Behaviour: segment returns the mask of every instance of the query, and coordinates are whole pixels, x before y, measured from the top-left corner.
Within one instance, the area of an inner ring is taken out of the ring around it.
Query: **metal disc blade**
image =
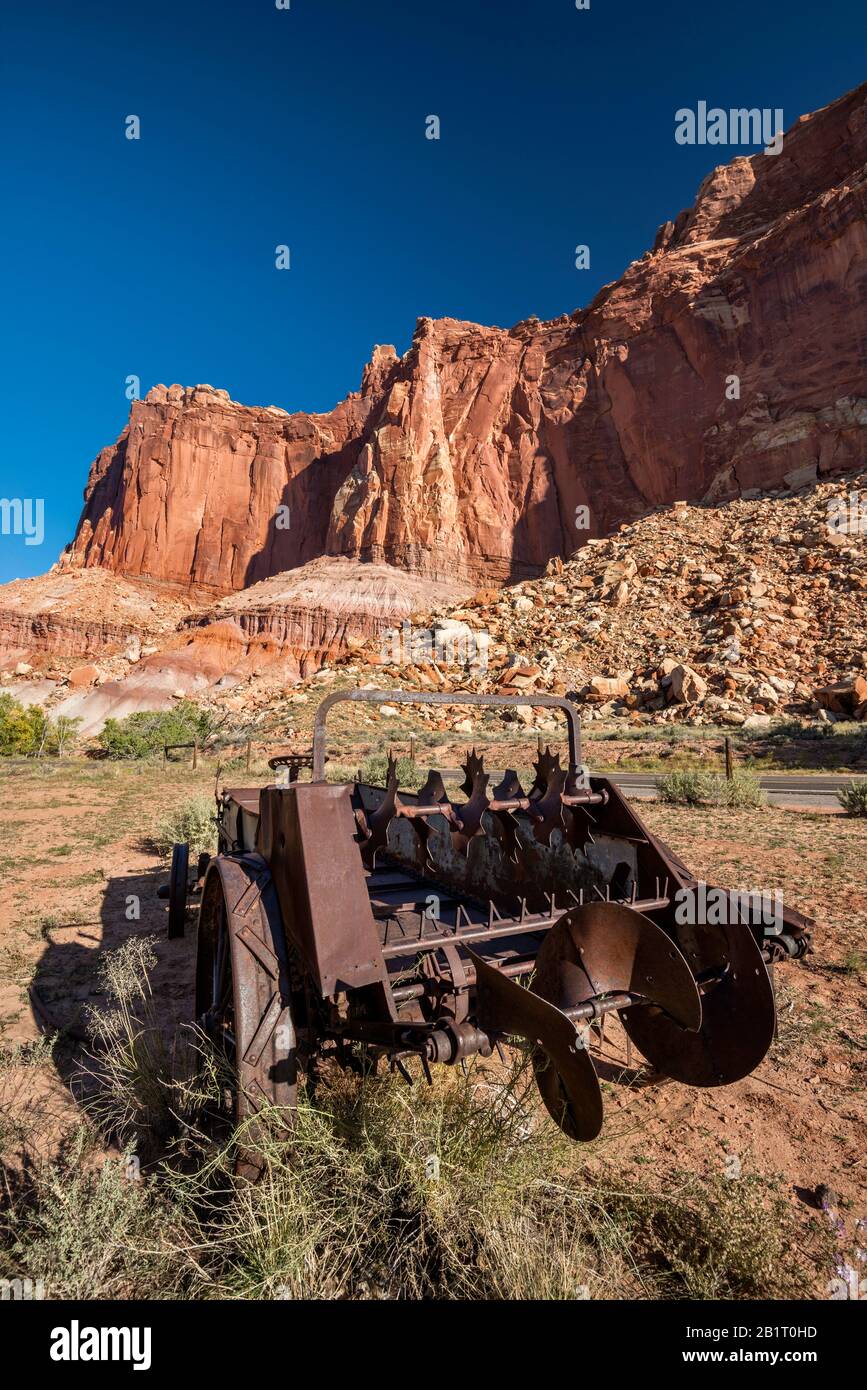
[[[597,1074],[587,1049],[581,1048],[563,1069],[552,1054],[537,1048],[533,1055],[533,1067],[538,1088],[548,1112],[561,1129],[573,1140],[584,1142],[595,1139],[603,1128],[603,1101]]]
[[[585,1141],[596,1138],[602,1128],[603,1110],[601,1090],[593,1063],[573,1023],[552,1004],[505,976],[481,957],[467,948],[476,971],[477,1015],[479,1026],[492,1033],[511,1033],[525,1038],[537,1047],[533,1062],[536,1079],[545,1105],[555,1122],[573,1139]]]
[[[702,1022],[702,1004],[692,971],[678,947],[664,931],[644,915],[620,904],[599,902],[570,910],[550,930],[538,953],[532,990],[560,1009],[568,1009],[604,995],[626,993],[664,1010],[674,1021],[679,1035],[684,1029],[697,1030]]]
[[[775,1032],[775,1010],[773,990],[764,961],[749,926],[737,924],[692,929],[703,936],[701,958],[725,969],[723,979],[709,986],[702,997],[702,1022],[698,1033],[685,1033],[665,1015],[650,1008],[630,1009],[621,1015],[624,1029],[642,1054],[662,1073],[685,1084],[708,1087],[732,1083],[751,1073],[767,1054]]]

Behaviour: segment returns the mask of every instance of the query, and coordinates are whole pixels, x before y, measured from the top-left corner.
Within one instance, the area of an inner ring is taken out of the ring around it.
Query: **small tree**
[[[211,723],[209,715],[189,700],[183,700],[167,711],[141,711],[120,719],[108,718],[99,736],[99,743],[110,758],[144,758],[160,752],[165,744],[202,743],[210,731]]]
[[[82,722],[79,717],[72,717],[60,714],[50,723],[49,732],[50,745],[59,757],[63,757],[65,751],[71,752],[75,746],[79,735],[79,726]]]
[[[45,736],[46,716],[40,707],[33,705],[26,708],[8,692],[3,692],[0,696],[0,755],[13,756],[17,754],[26,756],[40,750],[44,743]]]

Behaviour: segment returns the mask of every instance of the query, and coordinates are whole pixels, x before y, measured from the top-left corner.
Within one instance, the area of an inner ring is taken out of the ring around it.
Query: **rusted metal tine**
[[[450,801],[423,805],[402,803],[395,809],[395,818],[407,819],[409,820],[426,818],[436,815],[441,815],[450,820],[454,817],[456,808]]]
[[[386,904],[372,905],[372,911],[375,920],[384,920],[390,917],[397,917],[403,913],[413,913],[420,910],[424,911],[420,906],[416,898],[392,904]],[[451,898],[450,902],[455,901]]]
[[[555,924],[556,918],[543,916],[536,920],[527,920],[521,928],[517,922],[506,920],[491,932],[484,923],[471,923],[456,937],[462,943],[466,942],[470,944],[528,932],[546,931]],[[452,944],[456,938],[455,932],[451,927],[437,936],[424,937],[424,950],[433,950],[443,945]],[[397,942],[382,950],[385,959],[405,953],[407,947],[401,942]]]

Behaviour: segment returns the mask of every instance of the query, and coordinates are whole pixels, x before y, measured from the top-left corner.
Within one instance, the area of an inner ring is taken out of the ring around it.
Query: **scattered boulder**
[[[815,691],[815,698],[825,710],[842,717],[861,721],[867,719],[867,679],[859,674],[849,679],[843,680],[821,687]]]
[[[693,704],[698,703],[705,698],[708,689],[707,682],[691,667],[681,663],[673,668],[671,675],[670,693],[672,700],[678,703]]]
[[[627,682],[622,676],[612,677],[593,676],[589,681],[585,694],[585,698],[592,702],[600,703],[619,698],[625,698],[629,691],[629,687]]]
[[[100,679],[100,672],[96,666],[89,664],[74,668],[68,673],[68,683],[71,688],[76,689],[88,688],[98,683]]]

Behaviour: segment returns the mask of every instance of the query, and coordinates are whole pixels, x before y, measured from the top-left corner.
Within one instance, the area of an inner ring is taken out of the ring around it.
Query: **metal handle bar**
[[[317,708],[314,727],[312,781],[319,782],[325,781],[326,745],[326,723],[329,710],[336,704],[342,702],[365,703],[444,704],[496,707],[525,706],[560,709],[565,715],[568,728],[569,756],[569,773],[577,774],[580,767],[580,721],[575,706],[565,697],[539,695],[520,696],[490,695],[456,692],[449,693],[355,689],[330,695]]]

